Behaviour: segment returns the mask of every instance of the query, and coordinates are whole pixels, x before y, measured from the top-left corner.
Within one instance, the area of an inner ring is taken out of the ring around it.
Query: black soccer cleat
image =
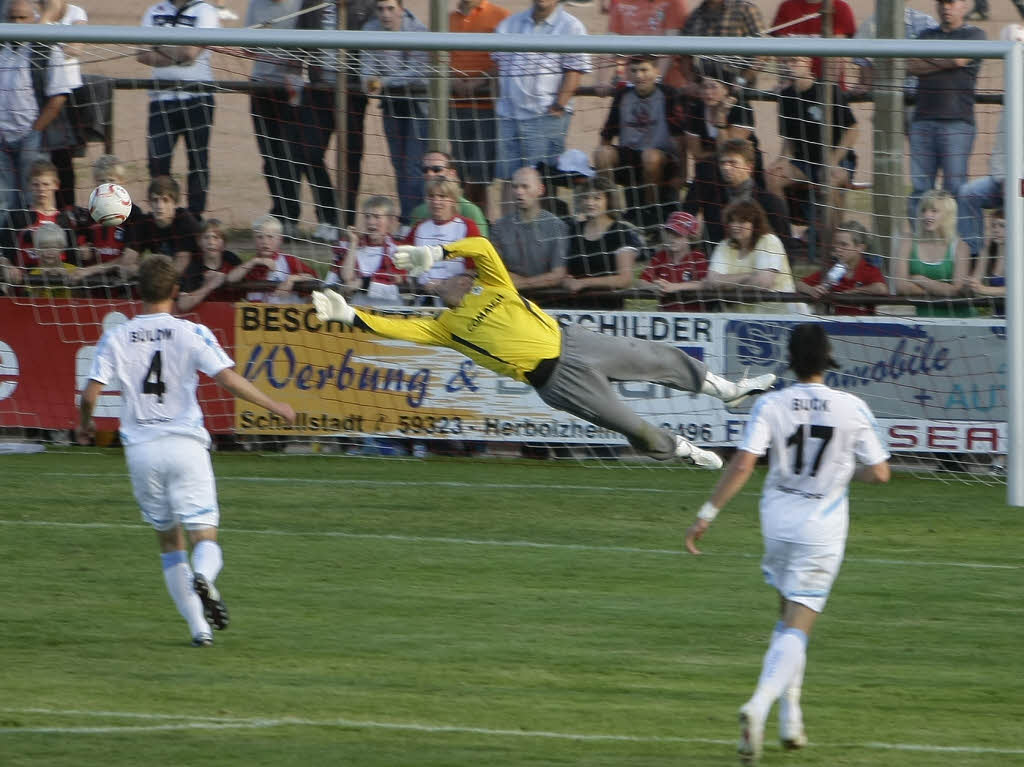
[[[222,600],[218,590],[201,574],[197,573],[194,576],[194,590],[202,602],[207,620],[218,630],[225,630],[229,624],[229,616],[227,608]]]

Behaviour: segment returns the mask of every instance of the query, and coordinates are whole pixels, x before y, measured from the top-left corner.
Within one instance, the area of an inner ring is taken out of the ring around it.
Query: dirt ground
[[[253,219],[267,211],[269,204],[245,94],[217,94],[211,161],[212,182],[208,215],[224,220],[231,227],[247,229]],[[143,197],[147,181],[145,141],[147,98],[145,91],[118,91],[115,99],[115,151],[128,165],[131,179],[130,190],[138,201]],[[367,149],[363,167],[363,193],[391,193],[393,188],[377,107],[372,105],[366,126]],[[123,77],[148,77],[149,69],[135,63],[125,48],[92,48],[83,57],[83,71]],[[608,106],[606,100],[580,98],[567,146],[590,151],[597,145],[597,131],[603,123]],[[88,12],[91,24],[135,24],[145,4],[132,5],[128,15],[118,0],[85,0],[82,4]],[[978,133],[970,175],[985,175],[998,107],[979,107]],[[777,152],[774,106],[762,103],[757,106],[758,135],[768,159]],[[858,106],[855,111],[862,127],[858,149],[862,161],[856,179],[870,181],[870,107]],[[213,62],[217,79],[247,79],[250,63],[244,59],[216,53]],[[991,39],[997,38],[1002,25],[1021,20],[1010,2],[992,2],[992,20],[980,24]],[[591,33],[604,33],[608,23],[595,6],[566,8],[584,22]],[[1001,89],[1001,63],[989,61],[984,64],[980,89]],[[83,203],[91,183],[86,167],[102,149],[92,145],[87,158],[81,159],[80,189]],[[873,11],[872,0],[851,0],[858,23]],[[310,230],[316,225],[306,186],[302,214],[304,228]],[[423,21],[429,20],[427,0],[409,0],[408,7]],[[771,22],[778,2],[757,0],[767,22]],[[185,167],[184,154],[180,146],[174,164],[175,175],[184,182]],[[246,0],[227,0],[228,6],[244,18]],[[501,3],[514,12],[528,7],[528,0],[513,0]],[[935,15],[935,4],[916,0],[907,4]],[[328,163],[333,166],[334,151],[329,152]],[[698,0],[690,0],[691,7],[695,7]],[[239,21],[226,26],[240,26]]]

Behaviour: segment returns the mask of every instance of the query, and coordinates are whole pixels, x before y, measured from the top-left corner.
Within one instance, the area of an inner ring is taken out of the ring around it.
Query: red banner
[[[59,430],[72,429],[77,422],[77,395],[85,384],[97,343],[105,327],[130,319],[141,311],[141,303],[129,300],[64,300],[46,299],[0,299],[0,427],[38,428]],[[198,393],[209,432],[230,433],[234,425],[234,399],[208,378],[202,377]],[[230,303],[206,303],[184,317],[208,326],[231,356],[234,345],[234,305]],[[113,390],[102,393],[96,415],[97,427],[102,430],[116,430],[119,393]]]

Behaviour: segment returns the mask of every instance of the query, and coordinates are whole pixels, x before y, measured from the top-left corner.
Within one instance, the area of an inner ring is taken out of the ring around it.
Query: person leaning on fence
[[[38,257],[33,242],[33,233],[41,226],[47,223],[54,223],[66,234],[63,249],[63,261],[78,265],[81,259],[79,249],[86,245],[88,228],[90,220],[87,211],[79,209],[58,210],[56,203],[56,193],[59,186],[57,169],[49,160],[39,159],[32,164],[29,171],[29,207],[7,211],[0,229],[0,251],[12,267],[7,271],[12,282],[20,284],[26,271],[38,266]]]
[[[658,307],[660,311],[698,312],[707,310],[704,302],[685,302],[684,296],[674,295],[680,291],[693,291],[701,289],[708,270],[708,260],[706,254],[694,246],[699,239],[700,224],[692,214],[680,211],[670,215],[661,228],[663,246],[652,258],[638,279],[638,286],[648,286],[658,293]]]
[[[400,290],[408,285],[405,273],[396,267],[392,258],[397,243],[391,238],[397,224],[397,215],[393,200],[384,196],[372,196],[362,204],[362,230],[349,226],[346,239],[338,243],[335,249],[335,259],[324,281],[325,286],[337,286],[348,295],[353,306],[403,306]]]
[[[930,298],[926,303],[916,305],[916,316],[943,317],[967,317],[976,315],[974,307],[968,304],[950,305],[941,299],[961,296],[967,291],[971,265],[969,246],[957,234],[957,204],[955,198],[944,190],[932,190],[921,197],[917,216],[914,223],[914,236],[903,243],[892,269],[893,293]]]
[[[201,226],[191,212],[180,206],[180,188],[176,181],[167,175],[152,179],[147,190],[147,199],[152,212],[140,216],[129,230],[127,247],[141,255],[148,253],[161,253],[173,258],[179,273],[183,273],[198,249],[197,241]]]
[[[242,279],[247,273],[239,256],[226,248],[226,238],[224,226],[220,219],[204,219],[198,240],[199,252],[193,256],[181,278],[176,303],[177,312],[188,312],[204,301],[233,301],[237,292],[230,287]]]
[[[617,90],[607,118],[600,134],[601,144],[594,154],[594,164],[603,176],[636,193],[626,206],[637,211],[637,224],[644,227],[657,227],[661,222],[660,204],[664,201],[678,206],[678,185],[686,168],[686,150],[684,132],[685,109],[681,96],[675,89],[658,82],[657,56],[646,54],[630,56],[628,67],[631,87]],[[665,186],[672,180],[677,182],[673,185]],[[611,143],[617,138],[618,144]]]
[[[558,157],[564,150],[573,107],[573,97],[584,73],[592,70],[588,54],[528,53],[495,52],[491,56],[497,63],[499,75],[499,98],[496,104],[496,113],[499,120],[496,177],[507,181],[517,169],[525,165],[554,167]],[[558,0],[533,0],[531,8],[506,18],[498,25],[497,34],[525,34],[543,37],[556,37],[588,34],[583,23],[560,7]]]
[[[281,49],[263,48],[256,54],[249,80],[253,88],[249,97],[254,134],[262,162],[262,172],[270,197],[270,213],[284,222],[287,229],[296,230],[300,214],[299,185],[301,181],[301,127],[299,103],[302,90],[302,64],[292,53]],[[296,29],[295,12],[300,8],[301,0],[249,0],[244,26],[277,29]]]
[[[40,43],[19,42],[0,45],[0,197],[1,208],[9,211],[25,207],[28,195],[28,176],[31,165],[44,153],[74,146],[77,142],[65,105],[71,92],[82,85],[79,66],[67,63],[61,46],[50,46]],[[38,23],[39,17],[30,0],[10,0],[5,21],[16,24]]]
[[[987,245],[979,255],[967,284],[968,291],[975,296],[984,296],[1000,299],[1006,296],[1005,274],[1006,264],[1006,221],[1002,210],[994,210],[990,219],[991,235]],[[992,306],[993,316],[1003,316],[1005,312],[1004,301],[994,300]]]
[[[566,263],[568,275],[561,285],[573,296],[568,303],[575,308],[623,309],[625,304],[625,297],[608,293],[632,287],[634,266],[644,248],[639,229],[619,217],[622,207],[620,190],[602,178],[598,178],[575,189],[574,203],[576,213],[583,220],[572,220],[569,225],[569,251]]]
[[[332,291],[313,293],[313,306],[322,322],[336,321],[388,338],[453,349],[492,372],[532,385],[544,403],[596,425],[623,434],[636,451],[662,461],[678,458],[705,469],[719,469],[723,463],[715,453],[702,449],[670,431],[648,423],[623,404],[612,389],[612,381],[651,381],[679,391],[704,393],[732,404],[771,388],[776,379],[774,373],[730,382],[707,370],[705,365],[671,344],[597,333],[571,323],[564,326],[535,304],[519,294],[495,249],[484,238],[472,238],[445,246],[399,246],[395,258],[398,265],[415,275],[427,272],[438,260],[473,259],[476,273],[462,273],[444,280],[437,289],[447,309],[432,318],[380,316],[349,306],[341,295]]]
[[[296,292],[298,283],[307,283],[319,280],[316,271],[303,260],[293,255],[282,252],[284,240],[282,222],[269,214],[260,217],[253,224],[253,237],[256,248],[256,255],[239,265],[237,272],[232,269],[232,275],[247,283],[271,282],[276,284],[273,290],[252,287],[244,296],[247,301],[281,304],[301,303],[305,300]]]
[[[975,91],[981,60],[966,58],[922,58],[907,60],[907,72],[919,78],[916,104],[910,128],[910,168],[912,192],[908,199],[907,217],[914,220],[922,194],[934,187],[938,171],[942,170],[943,188],[955,196],[967,178],[969,161],[975,137]],[[922,40],[951,41],[986,39],[985,31],[963,22],[967,12],[967,0],[941,0],[937,3],[940,19],[939,26],[926,29],[917,38]]]
[[[346,126],[337,132],[339,146],[343,145],[346,161],[345,178],[339,180],[344,190],[343,208],[345,225],[352,225],[355,221],[365,143],[365,115],[368,101],[359,76],[357,51],[311,50],[307,69],[309,84],[303,91],[301,102],[301,169],[308,177],[313,197],[318,226],[313,235],[315,239],[332,242],[337,240],[340,222],[334,184],[326,165],[326,152],[335,129],[336,97],[339,59],[344,83]],[[302,0],[302,15],[297,18],[296,28],[308,30],[333,30],[337,28],[338,4],[333,0]],[[377,13],[374,0],[343,0],[345,11],[345,29],[360,30]]]
[[[174,148],[179,138],[184,139],[188,169],[187,191],[187,208],[194,216],[201,217],[206,208],[208,190],[210,185],[209,146],[214,115],[214,100],[212,94],[204,90],[176,89],[150,91],[148,130],[148,164],[151,178],[170,175]],[[193,45],[158,45],[140,50],[136,57],[138,62],[152,67],[152,78],[164,81],[208,82],[213,80],[209,50]],[[161,0],[146,11],[142,20],[142,27],[169,27],[181,30],[181,37],[186,38],[190,29],[221,27],[216,8],[202,0]]]
[[[403,224],[410,223],[411,212],[422,196],[423,185],[421,166],[429,134],[429,105],[427,100],[428,80],[431,73],[427,51],[410,50],[368,50],[361,53],[361,76],[364,93],[380,100],[385,137],[387,141],[400,204],[400,217]],[[404,0],[376,0],[377,15],[364,26],[364,31],[423,32],[429,31],[403,4]]]
[[[481,209],[488,210],[488,188],[495,175],[495,147],[498,134],[495,103],[497,65],[488,51],[452,51],[450,55],[451,85],[451,110],[449,121],[452,150],[462,172],[467,197]],[[487,0],[459,0],[449,16],[449,31],[467,33],[494,33],[499,25],[511,13],[506,9]]]
[[[705,283],[707,287],[754,288],[783,293],[795,293],[795,284],[787,255],[781,239],[771,232],[766,215],[760,205],[750,200],[739,200],[729,204],[723,213],[725,237],[713,250]],[[810,314],[807,305],[800,303],[765,302],[759,303],[730,302],[728,310],[736,312]]]
[[[880,269],[866,259],[871,246],[871,235],[863,225],[853,220],[847,220],[840,224],[832,240],[834,258],[820,269],[797,282],[796,291],[807,295],[817,301],[830,294],[857,295],[889,295],[889,289],[885,277]],[[861,305],[836,303],[830,307],[834,315],[855,316],[870,316],[876,314],[875,304]]]
[[[491,239],[503,262],[515,287],[521,291],[558,287],[567,275],[566,264],[569,238],[567,225],[562,219],[542,208],[541,201],[545,193],[545,187],[540,174],[534,167],[524,167],[516,171],[512,178],[513,212],[494,223]]]

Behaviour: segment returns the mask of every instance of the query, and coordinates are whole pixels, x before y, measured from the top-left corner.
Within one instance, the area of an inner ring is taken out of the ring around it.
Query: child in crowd
[[[44,223],[54,223],[65,232],[65,244],[62,250],[62,260],[75,264],[79,263],[78,245],[85,243],[84,234],[88,226],[88,212],[77,208],[59,209],[55,198],[59,183],[57,168],[49,160],[38,160],[31,165],[29,173],[29,188],[30,208],[7,211],[5,222],[0,227],[0,240],[3,257],[10,267],[7,272],[11,281],[18,285],[23,279],[25,271],[38,266],[38,258],[33,243],[33,232]]]
[[[416,224],[407,236],[407,243],[415,245],[444,245],[470,237],[481,236],[475,222],[458,214],[459,201],[462,197],[462,190],[458,182],[446,177],[434,177],[427,182],[425,189],[429,218]],[[430,291],[431,284],[463,272],[474,265],[461,259],[447,259],[436,264],[419,278],[419,284]]]
[[[708,260],[705,254],[694,247],[700,232],[699,222],[692,214],[685,212],[674,212],[662,226],[662,239],[664,247],[655,254],[640,276],[640,280],[650,284],[659,294],[659,311],[706,311],[703,302],[682,302],[673,293],[683,290],[697,290],[701,288],[708,269]]]
[[[846,295],[888,295],[889,291],[885,276],[878,267],[870,263],[866,257],[870,249],[871,235],[863,225],[852,219],[842,223],[833,238],[834,262],[803,278],[796,286],[797,291],[818,300],[831,293],[842,293]],[[877,313],[874,305],[835,304],[832,308],[834,315],[867,316]]]
[[[147,192],[147,198],[151,209],[150,213],[141,215],[130,229],[129,247],[141,256],[147,253],[162,253],[173,258],[179,273],[184,273],[194,253],[198,251],[199,224],[194,215],[179,205],[181,194],[179,184],[169,176],[158,176],[150,182]]]
[[[401,305],[400,287],[405,280],[405,273],[394,265],[392,258],[396,245],[391,235],[397,223],[397,213],[392,199],[382,196],[373,196],[365,202],[362,208],[364,231],[361,235],[353,226],[347,230],[347,240],[338,244],[334,263],[325,281],[326,285],[342,285],[351,296],[350,303],[363,306],[392,306]]]
[[[649,53],[630,56],[629,75],[631,87],[619,90],[615,95],[605,124],[600,134],[601,145],[594,154],[595,165],[605,178],[628,188],[644,187],[642,201],[650,212],[642,223],[651,224],[657,212],[661,187],[686,168],[686,145],[684,133],[685,111],[683,101],[676,90],[658,82],[659,71],[656,65],[657,57]],[[617,136],[618,145],[611,143]],[[641,205],[639,200],[630,204]]]
[[[71,291],[66,287],[72,280],[76,267],[64,260],[66,241],[66,231],[56,224],[51,222],[45,222],[32,232],[35,256],[35,265],[28,270],[28,293],[30,297],[71,298]]]
[[[318,276],[315,270],[298,257],[280,252],[283,241],[283,227],[280,220],[268,214],[261,217],[254,222],[253,231],[257,254],[239,267],[240,278],[250,282],[268,281],[280,284],[272,292],[262,291],[251,291],[246,294],[246,300],[253,302],[282,303],[303,303],[306,299],[295,293],[295,286],[298,282],[317,280]]]
[[[91,221],[88,230],[88,247],[82,248],[84,267],[75,271],[75,279],[79,281],[98,275],[113,272],[115,277],[119,273],[122,279],[130,280],[137,272],[138,253],[128,246],[129,234],[133,226],[140,222],[144,215],[138,205],[133,204],[128,220],[117,226],[106,226]],[[126,186],[127,172],[121,160],[116,155],[106,154],[97,158],[92,167],[93,184],[97,186],[109,183]]]
[[[208,219],[202,224],[198,244],[200,253],[191,259],[180,281],[180,289],[176,306],[178,311],[187,312],[205,300],[226,301],[234,300],[233,292],[226,286],[238,282],[247,272],[239,256],[225,248],[226,240],[222,222],[217,219]]]

